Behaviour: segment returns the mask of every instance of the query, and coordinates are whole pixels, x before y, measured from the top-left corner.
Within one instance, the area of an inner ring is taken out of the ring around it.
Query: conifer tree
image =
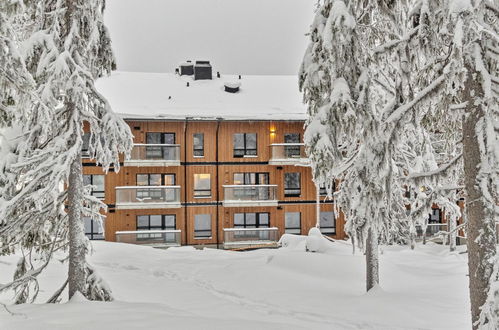
[[[103,22],[104,0],[54,0],[34,1],[26,0],[23,14],[30,18],[31,24],[26,24],[21,32],[18,47],[25,65],[34,83],[33,88],[26,91],[14,101],[29,100],[30,106],[13,122],[21,127],[22,139],[11,152],[16,158],[8,167],[4,167],[2,175],[6,179],[1,191],[0,232],[4,251],[10,252],[12,247],[19,245],[44,251],[44,262],[39,268],[26,270],[11,283],[3,285],[0,289],[19,288],[33,282],[47,264],[55,250],[66,247],[69,251],[68,276],[69,297],[78,291],[90,299],[107,300],[111,299],[109,288],[100,280],[95,271],[85,260],[88,241],[84,234],[82,216],[88,216],[98,221],[103,218],[99,211],[106,206],[90,194],[90,187],[83,187],[81,159],[82,140],[84,123],[88,125],[90,132],[89,152],[91,157],[106,171],[112,166],[119,171],[119,153],[128,154],[132,144],[131,135],[128,125],[112,112],[106,100],[94,87],[95,79],[110,72],[114,65],[109,36]]]

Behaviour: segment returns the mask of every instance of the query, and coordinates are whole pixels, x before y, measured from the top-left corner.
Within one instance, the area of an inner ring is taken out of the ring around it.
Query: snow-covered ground
[[[0,305],[0,330],[45,329],[293,329],[470,329],[467,279],[466,254],[448,252],[447,247],[433,244],[418,247],[413,251],[404,246],[385,247],[381,259],[381,287],[365,294],[363,255],[354,255],[348,242],[334,242],[326,253],[308,253],[303,251],[303,242],[292,248],[271,249],[248,252],[232,252],[209,249],[199,250],[189,247],[160,250],[147,247],[105,242],[93,242],[94,252],[89,260],[112,287],[116,299],[113,303],[89,302],[77,297],[68,303],[54,304],[9,306],[12,316]],[[43,277],[40,301],[44,300],[62,283],[66,267],[56,260]],[[16,257],[0,257],[0,283],[8,281],[11,277]],[[7,295],[2,295],[0,299],[7,303]]]

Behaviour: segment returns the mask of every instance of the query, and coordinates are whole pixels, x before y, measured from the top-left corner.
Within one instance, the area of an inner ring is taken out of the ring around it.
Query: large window
[[[294,234],[300,234],[301,232],[301,213],[299,212],[286,212],[285,215],[285,233]]]
[[[160,146],[161,144],[174,145],[175,143],[175,133],[150,132],[146,132],[146,144],[153,144],[156,146],[147,146],[146,151],[146,159],[157,159],[172,160],[176,159],[176,149],[166,146]]]
[[[335,216],[334,212],[330,211],[332,212],[321,212],[320,215],[320,229],[321,233],[326,234],[335,234],[336,232],[336,223]]]
[[[104,223],[99,223],[98,221],[94,220],[89,217],[83,217],[84,227],[85,231],[85,235],[91,240],[100,240],[104,239],[104,230],[103,232]]]
[[[103,175],[83,175],[83,181],[84,185],[92,185],[93,187],[91,192],[92,196],[93,196],[100,199],[104,199],[105,197],[105,176]]]
[[[195,238],[202,239],[204,239],[211,238],[212,234],[211,229],[211,215],[209,214],[197,214],[195,215],[194,224],[194,234]]]
[[[211,197],[211,175],[209,174],[194,174],[194,197],[199,198],[206,198]]]
[[[291,173],[285,173],[284,178],[284,187],[285,197],[299,197],[301,193],[301,176],[299,172],[293,172]]]
[[[233,137],[233,144],[234,148],[233,153],[234,157],[257,156],[257,133],[235,133]]]
[[[194,133],[193,136],[193,153],[194,157],[204,157],[204,133]]]
[[[175,174],[137,174],[137,186],[166,186],[175,185]],[[166,197],[174,199],[175,191],[172,190],[166,191],[162,189],[149,189],[146,188],[142,189],[137,189],[137,198],[142,199],[155,199],[159,200]],[[165,193],[172,195],[170,196],[165,196]]]
[[[138,215],[137,218],[137,230],[140,231],[163,230],[176,230],[176,219],[175,215]],[[175,233],[169,233],[168,234],[162,233],[152,233],[148,234],[142,233],[137,235],[137,240],[157,239],[161,239],[165,238],[167,242],[168,241],[175,241]]]
[[[268,228],[270,224],[270,213],[234,213],[234,228]]]
[[[300,147],[299,145],[295,145],[293,146],[285,146],[285,152],[286,158],[300,158]],[[284,142],[287,144],[299,144],[300,142],[300,134],[298,133],[288,133],[284,134]]]
[[[264,172],[266,173],[234,173],[234,184],[237,185],[260,185],[269,184],[269,173]]]

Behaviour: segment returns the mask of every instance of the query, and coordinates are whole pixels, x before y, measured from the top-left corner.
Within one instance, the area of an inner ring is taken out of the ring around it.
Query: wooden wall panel
[[[269,131],[270,123],[268,122],[248,122],[222,122],[220,125],[218,145],[219,151],[219,161],[224,162],[265,162],[269,160],[270,130]],[[257,133],[257,157],[233,157],[233,135],[236,133]]]
[[[188,244],[196,245],[215,244],[217,243],[217,237],[219,240],[219,242],[222,242],[222,238],[217,236],[217,206],[191,206],[187,208],[187,222],[186,220],[187,228],[187,240]],[[195,238],[194,227],[195,229],[195,214],[211,214],[211,223],[212,237],[209,239],[203,239]]]
[[[187,128],[186,143],[185,145],[187,157],[186,162],[216,162],[216,138],[218,122],[203,122],[197,121],[199,122],[187,122]],[[204,157],[194,157],[193,150],[193,133],[204,133]]]
[[[186,169],[187,174],[185,187],[187,190],[187,203],[200,203],[215,202],[217,197],[217,169],[215,165],[193,165],[191,166],[187,166]],[[210,174],[211,186],[211,197],[209,198],[202,197],[202,198],[197,197],[196,199],[194,196],[194,174]]]

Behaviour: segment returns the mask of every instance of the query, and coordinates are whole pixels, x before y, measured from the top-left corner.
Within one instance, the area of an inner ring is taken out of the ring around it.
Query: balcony
[[[124,186],[120,187],[116,187],[116,209],[146,209],[169,208],[181,208],[180,193],[180,186]]]
[[[270,228],[224,228],[224,249],[235,249],[257,247],[277,247],[278,241],[278,228],[274,227]]]
[[[279,144],[270,144],[271,152],[271,157],[269,161],[270,165],[309,165],[309,160],[305,152],[305,145],[302,143],[281,143]]]
[[[180,166],[180,145],[176,144],[134,144],[130,159],[124,161],[124,166]]]
[[[277,185],[224,185],[224,197],[223,206],[228,207],[262,206],[277,206],[278,202],[276,197]]]
[[[140,231],[116,231],[116,241],[122,243],[145,245],[149,245],[157,247],[172,247],[181,246],[181,230],[144,230]]]

